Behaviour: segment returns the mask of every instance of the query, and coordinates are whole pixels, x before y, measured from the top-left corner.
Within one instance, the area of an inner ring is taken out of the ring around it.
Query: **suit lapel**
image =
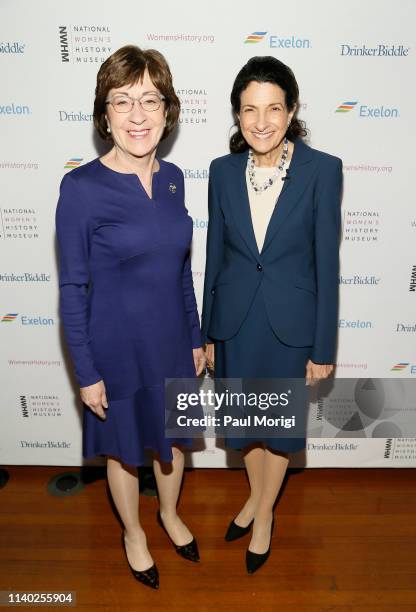
[[[306,188],[311,178],[315,168],[314,164],[309,163],[313,158],[312,150],[308,146],[303,143],[301,139],[297,138],[295,142],[294,150],[288,173],[290,179],[284,181],[284,186],[277,201],[268,226],[261,254],[263,254],[269,246],[289,214],[293,210]]]
[[[246,170],[248,155],[248,151],[233,156],[233,165],[234,179],[229,184],[229,200],[236,225],[248,248],[256,260],[265,252],[280,229],[287,217],[294,208],[305,190],[315,170],[315,164],[310,163],[313,159],[313,151],[298,137],[294,144],[294,150],[289,169],[290,180],[286,180],[273,211],[267,230],[261,254],[259,252],[253,227],[246,181]],[[237,186],[237,192],[233,191]]]
[[[233,160],[234,164],[233,172],[235,173],[235,181],[230,181],[230,188],[229,199],[236,225],[244,241],[256,260],[259,258],[259,253],[252,223],[251,214],[246,181],[246,168],[248,156],[248,151],[236,155]],[[234,192],[233,185],[237,185],[237,193]]]

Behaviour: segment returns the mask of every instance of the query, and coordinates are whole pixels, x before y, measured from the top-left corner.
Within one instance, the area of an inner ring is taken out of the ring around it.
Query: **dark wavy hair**
[[[285,100],[286,106],[289,112],[297,105],[299,98],[299,88],[295,77],[291,69],[277,58],[270,56],[257,56],[250,59],[239,72],[234,82],[230,98],[235,120],[235,126],[237,129],[230,138],[230,151],[233,153],[240,153],[248,149],[249,147],[242,134],[238,119],[241,103],[241,95],[250,83],[254,81],[260,83],[271,83],[279,86],[285,92]],[[286,132],[286,137],[290,140],[307,135],[306,123],[296,117],[297,110]]]
[[[112,140],[112,136],[107,131],[107,123],[105,118],[107,95],[111,89],[133,84],[142,80],[144,73],[147,68],[151,81],[165,98],[166,118],[166,126],[162,135],[162,140],[168,136],[176,126],[180,112],[180,102],[176,94],[172,81],[172,77],[168,63],[161,53],[153,49],[143,50],[133,45],[127,45],[114,52],[101,66],[97,75],[93,116],[94,125],[103,140]]]

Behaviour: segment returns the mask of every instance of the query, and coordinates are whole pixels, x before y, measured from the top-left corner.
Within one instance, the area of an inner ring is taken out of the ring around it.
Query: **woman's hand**
[[[306,385],[315,386],[320,380],[328,378],[332,372],[335,367],[331,364],[326,364],[322,365],[320,364],[316,364],[309,359],[306,366]]]
[[[214,350],[215,346],[214,343],[210,343],[205,345],[205,351],[207,366],[209,369],[214,370]]]
[[[194,348],[193,351],[193,356],[196,374],[198,377],[204,370],[206,365],[206,361],[204,352],[202,348],[202,347],[198,348]]]
[[[108,404],[106,396],[105,386],[102,380],[92,385],[80,388],[80,392],[81,398],[84,404],[90,408],[97,416],[104,420],[106,419],[106,415],[104,409],[108,409]]]

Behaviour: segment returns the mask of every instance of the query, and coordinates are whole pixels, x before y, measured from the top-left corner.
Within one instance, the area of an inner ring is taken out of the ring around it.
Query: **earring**
[[[111,129],[110,126],[107,126],[107,133],[111,133]]]

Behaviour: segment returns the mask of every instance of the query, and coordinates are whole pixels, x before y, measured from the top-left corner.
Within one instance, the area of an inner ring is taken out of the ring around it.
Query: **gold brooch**
[[[171,183],[169,185],[169,191],[172,193],[176,193],[176,189],[177,189],[175,184]]]

